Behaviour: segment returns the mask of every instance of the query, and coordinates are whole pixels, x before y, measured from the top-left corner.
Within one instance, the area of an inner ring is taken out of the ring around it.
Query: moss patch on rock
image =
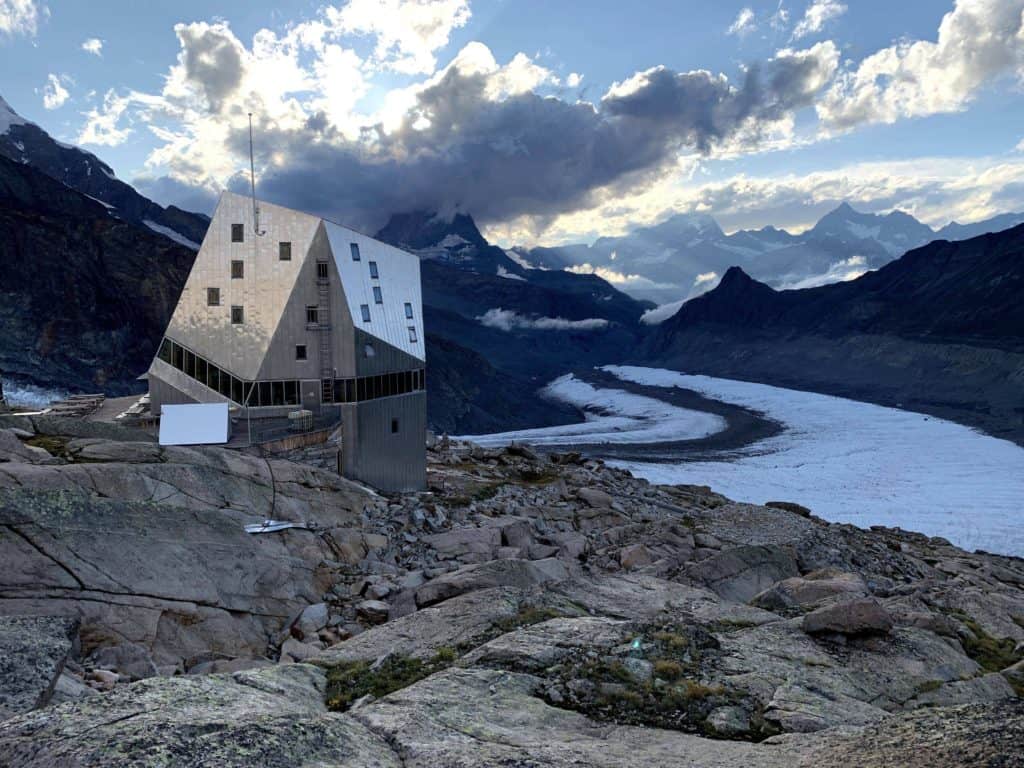
[[[417,682],[451,665],[458,657],[453,648],[439,648],[433,658],[427,660],[403,656],[389,656],[379,663],[362,661],[340,664],[327,670],[326,704],[331,711],[346,711],[357,701],[367,695],[380,698]]]

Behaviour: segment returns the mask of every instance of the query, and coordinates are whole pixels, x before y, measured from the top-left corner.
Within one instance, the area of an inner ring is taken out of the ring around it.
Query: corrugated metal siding
[[[343,406],[342,470],[344,475],[388,492],[406,492],[426,489],[426,456],[425,452],[426,422],[426,400],[425,391]],[[399,421],[399,433],[391,433],[391,423],[396,417]]]

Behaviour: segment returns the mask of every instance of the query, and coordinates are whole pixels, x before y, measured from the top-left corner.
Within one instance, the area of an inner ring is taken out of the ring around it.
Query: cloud
[[[589,263],[568,266],[564,270],[576,274],[593,274],[614,285],[621,290],[640,289],[670,289],[678,287],[670,283],[659,283],[638,274],[627,274],[606,267],[596,266]],[[615,259],[616,254],[612,252],[611,259]]]
[[[710,272],[702,273],[697,275],[694,281],[695,286],[715,281],[718,277],[717,272]]]
[[[754,11],[749,7],[745,7],[740,10],[735,19],[727,30],[727,35],[734,35],[742,38],[756,30],[756,19]]]
[[[81,43],[81,49],[86,52],[98,57],[102,56],[103,41],[98,38],[90,38]]]
[[[580,86],[582,82],[584,76],[580,73],[572,72],[567,76],[566,81],[566,85],[570,88],[576,88]]]
[[[829,268],[825,273],[815,275],[792,281],[784,282],[779,286],[780,290],[812,288],[834,283],[849,281],[860,277],[868,272],[866,259],[862,256],[854,256],[833,264]]]
[[[75,141],[79,144],[88,144],[110,146],[116,146],[124,142],[133,130],[129,127],[118,126],[128,107],[132,101],[131,97],[122,97],[117,95],[115,91],[111,89],[105,95],[102,107],[89,110],[86,114],[86,122]]]
[[[45,109],[50,110],[55,110],[62,106],[68,99],[70,94],[67,89],[62,86],[62,78],[52,73],[48,75],[47,82],[43,89],[43,104]]]
[[[837,0],[813,0],[806,10],[802,19],[797,23],[792,36],[794,40],[802,38],[821,31],[828,22],[844,14],[847,10],[847,6]]]
[[[26,36],[35,37],[41,19],[49,15],[48,9],[34,0],[0,0],[0,37]]]
[[[648,325],[658,325],[676,314],[686,301],[686,298],[669,303],[660,305],[644,312],[640,319],[641,323]]]
[[[817,108],[819,116],[829,127],[845,130],[862,123],[891,123],[900,119],[962,110],[982,87],[1001,75],[1013,73],[1024,77],[1024,4],[1019,0],[957,0],[954,9],[943,17],[936,41],[901,42],[870,55],[854,68],[841,74]]]
[[[468,0],[350,0],[342,9],[328,9],[327,17],[336,34],[363,34],[374,35],[378,41],[368,64],[406,74],[430,74],[436,67],[435,51],[447,45],[452,31],[465,25],[471,17]]]
[[[609,325],[609,321],[602,318],[591,318],[580,320],[570,320],[563,318],[539,317],[529,318],[512,311],[497,308],[489,310],[476,318],[482,325],[507,332],[519,330],[587,331],[604,329]]]
[[[829,42],[802,51],[786,50],[745,70],[737,81],[705,71],[677,72],[658,66],[615,84],[596,104],[559,98],[560,79],[536,59],[520,52],[501,64],[481,42],[465,45],[449,64],[423,81],[389,91],[368,114],[360,108],[375,70],[415,57],[413,37],[432,50],[468,18],[463,2],[414,3],[427,14],[418,32],[384,33],[359,1],[289,28],[283,35],[262,29],[245,45],[224,21],[176,25],[180,51],[161,92],[141,101],[141,94],[121,93],[160,142],[147,159],[147,168],[213,192],[232,185],[245,163],[248,111],[254,114],[261,195],[372,230],[383,224],[390,213],[403,210],[470,211],[483,223],[528,215],[540,230],[561,213],[593,206],[601,193],[623,194],[677,169],[680,152],[718,152],[741,144],[746,148],[790,130],[795,111],[811,105],[838,66],[838,50]],[[379,40],[369,59],[361,60],[342,35],[364,31]],[[570,74],[566,84],[582,82]]]

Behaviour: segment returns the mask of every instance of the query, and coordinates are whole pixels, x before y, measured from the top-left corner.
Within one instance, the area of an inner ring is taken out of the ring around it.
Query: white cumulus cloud
[[[55,110],[62,106],[69,99],[69,93],[62,83],[62,78],[52,73],[48,75],[47,82],[43,89],[43,104],[46,110]]]
[[[81,43],[81,49],[86,52],[96,56],[102,56],[103,41],[98,38],[90,38]]]
[[[377,42],[371,61],[372,65],[406,74],[430,74],[436,67],[435,52],[448,44],[451,32],[467,23],[471,15],[468,0],[352,0],[340,9],[329,8],[326,12],[327,19],[340,33],[375,35]]]
[[[847,6],[837,0],[814,0],[807,8],[803,17],[797,24],[793,32],[793,38],[798,39],[821,31],[828,22],[844,14],[847,10]]]
[[[0,0],[0,37],[9,37],[20,35],[34,37],[37,33],[40,21],[49,14],[48,9],[34,0]]]
[[[891,123],[901,119],[962,110],[983,85],[1004,74],[1024,75],[1024,2],[1020,0],[957,0],[955,8],[943,17],[936,41],[901,42],[868,56],[850,71],[842,73],[816,109],[825,123],[839,129],[847,129],[861,123],[878,122]]]
[[[77,138],[77,143],[110,146],[116,146],[124,142],[131,132],[131,128],[120,124],[127,108],[132,101],[132,97],[122,97],[117,95],[115,91],[111,89],[105,95],[103,105],[99,108],[93,108],[86,113],[86,122]]]
[[[756,30],[756,19],[754,11],[749,7],[745,7],[740,10],[735,19],[727,30],[727,34],[743,37]]]
[[[495,308],[476,318],[482,325],[507,332],[518,330],[588,331],[604,329],[609,325],[609,321],[602,318],[590,318],[578,320],[571,320],[559,317],[528,317],[512,311]]]

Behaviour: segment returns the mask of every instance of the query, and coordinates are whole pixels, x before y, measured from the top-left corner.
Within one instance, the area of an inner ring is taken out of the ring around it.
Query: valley
[[[609,366],[595,376],[588,372],[560,377],[545,390],[546,396],[582,409],[588,419],[580,425],[467,437],[482,445],[496,447],[520,441],[549,450],[575,449],[657,484],[708,485],[733,499],[759,504],[774,500],[798,501],[829,522],[906,529],[944,538],[961,547],[1024,557],[1024,538],[1019,525],[1020,498],[1024,498],[1024,448],[955,423],[917,413],[835,397],[716,377],[687,375],[668,370],[627,366]],[[740,439],[722,441],[727,422],[747,429]],[[679,391],[693,395],[686,407],[670,400]],[[728,409],[724,417],[704,411],[711,402]]]

